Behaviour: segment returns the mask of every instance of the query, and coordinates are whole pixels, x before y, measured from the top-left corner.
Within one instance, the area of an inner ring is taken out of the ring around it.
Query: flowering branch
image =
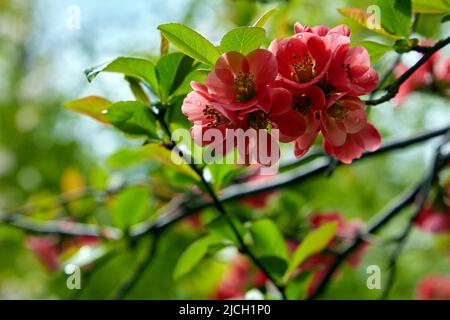
[[[450,43],[450,37],[447,37],[446,39],[439,41],[434,45],[423,55],[419,61],[410,68],[389,86],[386,89],[387,91],[385,95],[377,99],[369,100],[365,101],[366,105],[377,105],[386,102],[395,97],[398,92],[401,85],[416,71],[431,58],[432,55]]]
[[[327,271],[321,282],[317,286],[313,293],[307,299],[314,299],[320,296],[324,291],[334,273],[343,261],[363,243],[365,238],[376,232],[395,216],[404,208],[419,198],[419,202],[414,213],[411,217],[407,227],[399,238],[402,242],[407,236],[412,226],[412,224],[424,203],[428,194],[428,191],[431,183],[435,178],[445,160],[449,158],[450,154],[443,156],[440,152],[440,148],[437,148],[435,159],[431,173],[421,182],[404,196],[401,196],[399,200],[395,200],[394,204],[383,214],[378,218],[369,226],[364,234],[357,237],[354,240],[350,245],[341,252],[336,254],[334,262]],[[390,261],[395,261],[396,257],[400,254],[401,246],[398,247]]]
[[[283,299],[286,299],[284,288],[278,284],[278,282],[270,273],[262,263],[250,250],[245,243],[237,227],[233,221],[232,217],[226,210],[211,186],[206,180],[203,173],[203,169],[200,168],[180,150],[177,150],[179,154],[185,161],[195,172],[200,179],[202,184],[211,198],[213,205],[217,210],[226,220],[228,224],[231,228],[238,242],[240,251],[248,256],[253,262],[265,275],[278,289]],[[156,116],[163,129],[171,140],[166,146],[171,151],[176,148],[176,144],[171,138],[172,134],[164,118],[164,112],[162,112]]]

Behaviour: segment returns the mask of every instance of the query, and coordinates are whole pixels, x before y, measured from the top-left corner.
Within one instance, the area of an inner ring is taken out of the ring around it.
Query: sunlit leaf
[[[235,51],[245,55],[261,46],[265,39],[265,29],[258,27],[240,27],[233,29],[226,34],[225,34],[220,43],[220,48],[222,52],[226,52]]]
[[[408,39],[410,34],[410,29],[412,21],[412,17],[411,0],[395,0],[397,1],[389,0],[379,0],[375,2],[380,8],[380,12],[381,16],[380,18],[381,26],[388,32]]]
[[[289,278],[293,271],[307,259],[311,256],[324,250],[330,242],[334,237],[337,229],[337,223],[333,222],[324,225],[308,234],[303,240],[297,248],[290,260],[287,272],[286,271],[285,279]]]
[[[198,240],[193,243],[183,252],[178,261],[175,268],[173,276],[175,280],[180,278],[191,271],[208,253],[209,249],[213,246],[216,247],[224,241],[219,237],[213,235],[209,235],[202,238]]]
[[[446,13],[450,12],[450,2],[447,0],[412,0],[412,4],[413,12],[422,13]]]
[[[168,24],[164,24],[157,27],[170,42],[187,55],[201,62],[211,65],[215,64],[220,55],[218,50],[214,45],[201,35],[187,26],[177,23],[172,23]]]
[[[267,11],[255,22],[253,26],[256,27],[264,27],[267,22],[270,18],[277,10],[276,8],[273,8]]]
[[[156,120],[154,115],[146,105],[137,101],[122,101],[113,104],[104,111],[103,114],[104,119],[125,133],[139,135],[147,135],[156,139],[158,138],[156,127]]]
[[[373,21],[375,18],[373,14],[369,13],[364,10],[357,8],[339,8],[338,10],[340,14],[356,22],[365,28],[369,28],[369,25],[374,25]],[[380,26],[380,28],[376,28],[370,29],[375,32],[395,39],[399,39],[399,36],[391,34]]]
[[[64,105],[66,108],[72,111],[87,115],[99,121],[104,123],[108,123],[104,118],[102,112],[112,105],[112,102],[104,98],[96,96],[90,96],[83,98],[69,102]]]
[[[156,92],[158,87],[156,79],[155,68],[152,62],[148,60],[139,58],[120,57],[109,63],[87,69],[85,71],[86,76],[88,81],[92,81],[100,72],[107,72],[120,73],[131,77],[135,77],[146,82]]]
[[[181,173],[186,176],[190,177],[196,181],[199,181],[200,179],[194,170],[180,157],[176,151],[170,151],[161,145],[155,144],[150,144],[143,147],[148,156],[159,161],[165,165]]]

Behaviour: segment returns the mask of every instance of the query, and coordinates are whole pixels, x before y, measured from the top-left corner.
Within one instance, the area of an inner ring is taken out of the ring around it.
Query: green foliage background
[[[96,1],[94,5],[86,1],[61,1],[56,5],[51,1],[7,1],[0,2],[0,16],[5,25],[0,36],[0,212],[34,203],[25,212],[32,218],[45,220],[72,217],[81,222],[127,226],[136,222],[154,220],[163,202],[175,192],[182,192],[192,185],[192,179],[166,166],[152,156],[158,150],[136,151],[139,141],[129,140],[114,130],[65,110],[62,105],[67,101],[91,94],[100,94],[112,100],[130,100],[132,96],[120,75],[102,75],[90,86],[81,71],[87,66],[113,59],[120,55],[155,58],[159,50],[158,24],[176,21],[184,23],[199,31],[217,44],[223,34],[232,27],[251,25],[266,9],[279,7],[267,26],[270,38],[291,35],[293,23],[299,21],[307,25],[348,23],[352,27],[353,41],[372,40],[382,42],[386,40],[342,17],[336,9],[342,7],[367,7],[371,1],[344,0],[340,1],[294,0],[289,1],[173,0],[162,6],[159,1],[133,1],[133,8],[120,1]],[[251,220],[267,217],[273,219],[284,234],[301,239],[306,235],[305,225],[308,214],[320,212],[338,211],[347,218],[360,218],[366,222],[406,189],[421,179],[430,162],[433,143],[428,143],[338,168],[331,178],[319,177],[297,186],[280,190],[264,209],[253,210],[241,203],[228,204],[227,208],[236,215]],[[83,272],[83,291],[67,291],[64,272],[49,273],[24,245],[25,232],[0,224],[0,298],[55,298],[104,299],[111,298],[121,285],[133,272],[145,253],[154,243],[149,239],[132,246],[123,242],[103,245],[101,258]],[[145,270],[143,276],[126,297],[130,299],[194,299],[211,297],[228,264],[211,257],[204,259],[195,269],[175,282],[172,276],[177,260],[189,244],[205,233],[203,229],[195,229],[184,223],[178,223],[160,236],[152,262]],[[449,120],[448,100],[422,91],[411,95],[403,107],[396,108],[390,103],[373,109],[369,115],[382,133],[385,140],[447,125]],[[427,274],[449,272],[448,250],[450,238],[445,236],[431,236],[415,229],[398,263],[399,272],[390,298],[413,299],[416,283]],[[383,230],[356,270],[345,267],[323,297],[333,299],[377,299],[380,292],[366,288],[366,266],[378,263],[384,271],[387,261],[388,239],[400,232],[406,218],[403,214]],[[113,201],[105,203],[92,198],[79,200],[67,205],[57,205],[55,198],[58,194],[88,185],[101,190],[123,184],[148,184],[149,188],[127,188]],[[445,35],[447,25],[438,23],[443,14],[423,14],[416,29],[424,37],[438,39]],[[67,14],[66,9],[71,3],[81,7],[82,26],[81,30],[68,30],[65,26]],[[380,71],[395,59],[394,54],[387,54],[374,65]],[[218,215],[209,208],[200,214],[203,221],[209,221]],[[136,217],[127,217],[131,204],[135,204]]]

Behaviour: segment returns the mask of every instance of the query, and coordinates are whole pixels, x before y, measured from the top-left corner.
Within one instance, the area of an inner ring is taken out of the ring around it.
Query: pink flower
[[[232,262],[231,267],[225,275],[219,285],[215,294],[214,298],[222,300],[225,299],[242,299],[244,296],[247,283],[250,277],[250,265],[248,261],[243,257],[239,256],[237,259]]]
[[[450,300],[450,276],[446,275],[431,275],[421,280],[421,281],[416,288],[416,299],[423,300]]]
[[[53,271],[58,270],[59,266],[59,251],[57,247],[55,242],[52,238],[48,237],[40,236],[28,236],[26,239],[26,247],[27,247],[34,252],[41,262],[48,270]]]
[[[375,70],[371,68],[369,55],[366,49],[361,46],[355,46],[350,48],[350,44],[341,44],[336,50],[335,56],[331,63],[328,73],[328,81],[340,92],[344,92],[352,96],[357,96],[369,93],[375,89],[378,83],[378,76]]]
[[[330,63],[331,55],[331,50],[327,48],[326,41],[322,38],[312,33],[302,33],[290,38],[274,40],[271,44],[269,49],[273,52],[276,57],[278,64],[278,69],[281,80],[288,86],[294,89],[302,89],[308,87],[321,80],[327,71]]]
[[[315,27],[304,26],[298,22],[294,24],[294,31],[296,34],[301,33],[311,33],[324,37],[328,35],[335,34],[337,34],[349,37],[351,32],[349,27],[346,25],[342,24],[335,27],[331,29],[326,26],[313,26]]]
[[[220,130],[224,139],[225,139],[227,128],[234,128],[237,120],[236,115],[222,107],[222,105],[212,100],[205,86],[201,84],[193,82],[191,85],[196,91],[190,92],[184,100],[182,107],[182,113],[195,125],[191,129],[191,133],[194,140],[198,145],[205,146],[213,141],[205,141],[203,137],[206,131],[211,128]]]
[[[349,164],[355,159],[357,159],[361,157],[364,150],[372,152],[378,149],[381,143],[381,137],[379,133],[374,126],[369,123],[368,122],[364,129],[359,132],[355,134],[348,134],[346,140],[344,144],[340,146],[336,146],[332,145],[329,141],[325,139],[323,145],[326,152],[330,155],[335,157],[344,163]]]
[[[257,130],[260,129],[266,129],[270,130],[275,129],[279,129],[280,139],[281,142],[291,142],[304,133],[306,128],[306,122],[303,116],[291,108],[292,101],[292,97],[288,90],[281,88],[272,88],[266,92],[267,96],[265,100],[268,106],[264,106],[264,110],[258,110],[246,114],[249,127]]]
[[[432,207],[427,205],[428,206],[424,206],[414,222],[418,227],[424,231],[431,233],[445,233],[450,232],[450,209],[447,207],[447,212],[443,212],[436,210]]]
[[[304,117],[306,125],[305,132],[295,140],[295,157],[302,157],[309,149],[316,139],[320,130],[320,110],[325,106],[325,97],[321,89],[316,86],[312,86],[306,89],[293,91],[293,99],[292,108],[300,113]]]
[[[425,86],[429,83],[430,79],[429,70],[429,64],[424,64],[415,71],[406,81],[402,83],[396,96],[394,101],[397,106],[403,103],[406,97],[417,89],[421,87]],[[395,76],[399,77],[409,69],[404,64],[398,64],[394,70]]]
[[[442,82],[445,84],[450,84],[450,57],[446,59],[436,63],[433,67],[433,70],[434,76],[437,80]]]
[[[321,117],[321,121],[322,133],[329,144],[338,147],[342,146],[346,143],[348,134],[355,134],[361,131],[365,127],[367,122],[366,115],[364,108],[364,102],[359,99],[359,98],[347,96],[342,97],[342,94],[335,94],[327,99],[325,108],[322,108]]]
[[[222,104],[226,108],[233,111],[240,110],[258,109],[257,105],[261,102],[266,105],[262,100],[268,96],[266,92],[267,86],[275,80],[277,73],[277,63],[275,57],[270,51],[263,49],[257,49],[245,56],[237,52],[229,52],[222,55],[217,61],[214,69],[208,76],[205,83],[211,97],[216,101]]]

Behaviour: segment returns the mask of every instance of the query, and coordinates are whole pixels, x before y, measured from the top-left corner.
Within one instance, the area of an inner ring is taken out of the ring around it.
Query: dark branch
[[[420,196],[418,205],[413,216],[412,216],[407,229],[402,236],[406,238],[415,218],[422,207],[428,193],[429,185],[433,180],[437,174],[442,164],[440,150],[438,149],[433,166],[433,168],[426,178],[405,195],[400,197],[400,199],[395,201],[392,206],[372,223],[370,225],[362,236],[357,237],[349,246],[335,256],[334,262],[328,270],[322,280],[318,285],[315,290],[307,299],[314,299],[322,294],[329,283],[333,274],[347,257],[357,248],[363,243],[365,238],[376,232],[380,229],[407,206],[409,205]],[[448,155],[446,155],[445,159],[448,159]]]
[[[390,100],[395,97],[398,92],[401,85],[416,71],[429,60],[432,55],[436,52],[444,47],[450,43],[450,37],[447,38],[438,42],[433,46],[423,55],[419,61],[410,68],[389,86],[386,89],[387,91],[385,95],[377,99],[369,100],[365,101],[367,105],[377,105]]]

